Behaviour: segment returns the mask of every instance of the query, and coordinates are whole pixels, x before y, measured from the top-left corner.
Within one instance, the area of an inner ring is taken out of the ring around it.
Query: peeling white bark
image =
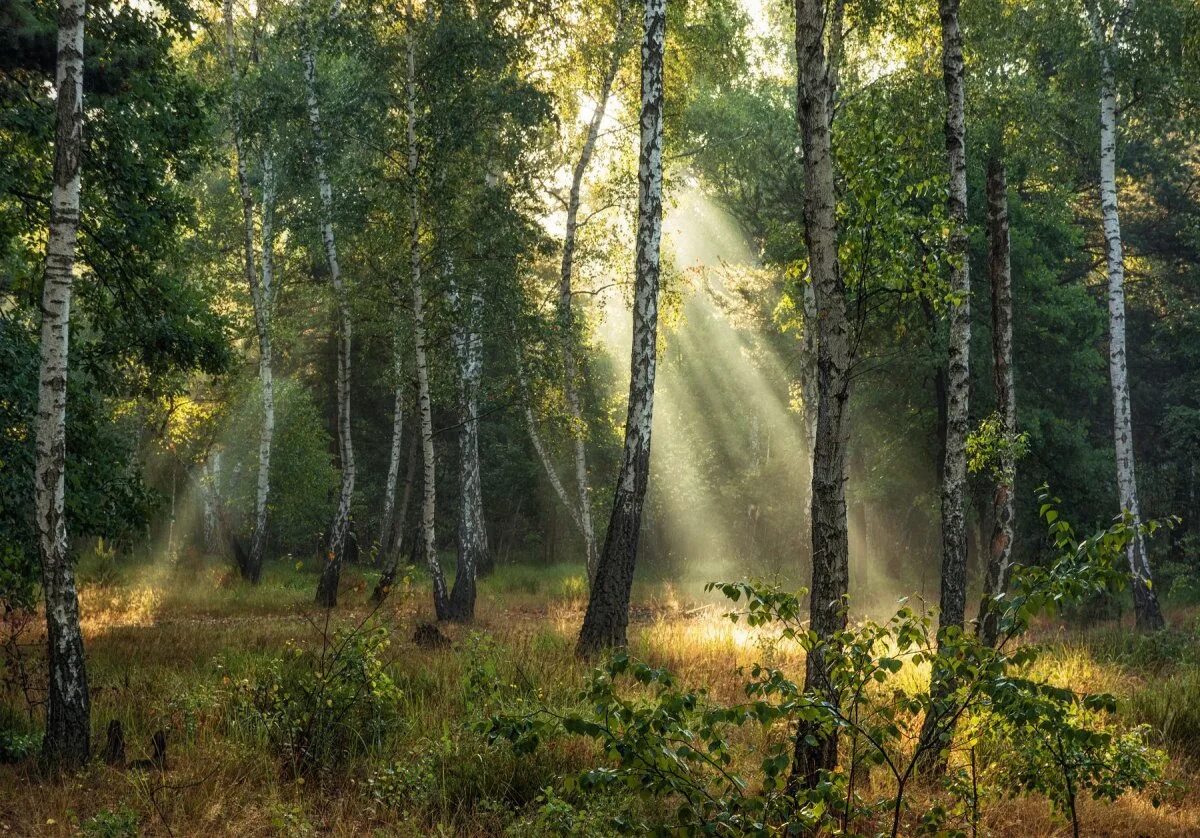
[[[385,486],[384,501],[380,524],[379,547],[380,553],[383,557],[390,554],[397,487],[400,466],[403,423],[403,383],[402,344],[398,334],[394,337],[393,356],[393,375],[394,379],[393,414],[389,459]]]
[[[609,526],[599,561],[577,647],[579,654],[590,654],[606,647],[625,645],[630,594],[637,554],[645,496],[648,484],[657,354],[657,327],[662,215],[663,112],[664,92],[663,60],[666,22],[665,0],[645,0],[642,51],[638,216],[635,293],[629,393],[624,448]]]
[[[1125,305],[1125,278],[1116,175],[1116,155],[1118,111],[1114,59],[1122,45],[1125,26],[1134,8],[1134,0],[1123,0],[1109,34],[1096,0],[1086,0],[1085,4],[1093,38],[1100,60],[1100,200],[1106,249],[1109,328],[1109,367],[1112,396],[1118,494],[1122,510],[1130,516],[1135,527],[1141,523],[1136,477],[1126,352]],[[1142,630],[1159,630],[1166,626],[1155,592],[1144,538],[1136,532],[1127,549],[1137,626]]]
[[[56,79],[56,120],[52,194],[43,289],[35,468],[35,514],[46,610],[49,680],[43,752],[47,760],[53,765],[76,766],[87,761],[90,748],[90,701],[76,587],[71,564],[64,508],[66,453],[65,426],[69,345],[69,320],[80,212],[83,105],[83,62],[85,7],[83,0],[59,0]]]

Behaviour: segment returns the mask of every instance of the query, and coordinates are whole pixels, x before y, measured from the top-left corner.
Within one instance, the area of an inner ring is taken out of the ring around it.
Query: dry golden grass
[[[323,619],[309,604],[312,578],[291,570],[276,572],[255,590],[221,584],[218,571],[205,567],[149,571],[114,587],[85,586],[81,596],[93,692],[93,717],[99,741],[108,719],[120,719],[127,730],[129,758],[143,757],[150,735],[160,727],[171,731],[168,772],[147,774],[94,765],[81,774],[58,779],[43,778],[33,762],[0,767],[0,834],[73,837],[98,812],[130,813],[144,835],[486,835],[498,833],[509,818],[498,810],[527,804],[541,785],[598,761],[589,744],[576,741],[556,742],[525,761],[475,751],[454,756],[464,766],[441,778],[441,807],[419,813],[390,810],[374,804],[363,788],[370,766],[355,764],[318,792],[304,782],[287,779],[269,749],[230,730],[217,697],[227,685],[248,677],[289,643],[312,643],[318,636],[307,620]],[[423,588],[396,595],[378,615],[393,634],[391,671],[402,692],[408,728],[381,762],[405,759],[454,735],[468,711],[463,687],[469,635],[477,631],[495,638],[513,672],[553,700],[570,701],[589,669],[571,654],[584,603],[582,581],[575,573],[504,572],[483,584],[475,625],[443,628],[453,643],[449,650],[420,650],[410,641],[415,624],[430,617]],[[737,699],[744,680],[737,669],[769,656],[771,664],[800,672],[804,659],[794,650],[773,648],[755,631],[722,619],[723,607],[668,586],[641,585],[637,593],[630,651],[648,662],[671,669],[682,683],[706,686],[717,699]],[[1144,795],[1130,795],[1113,804],[1082,801],[1084,835],[1200,836],[1200,797],[1193,788],[1191,766],[1180,756],[1169,765],[1173,788],[1158,808]],[[1085,635],[1060,633],[1048,624],[1038,630],[1050,651],[1037,665],[1039,674],[1056,683],[1128,696],[1152,681],[1143,671],[1097,660]],[[981,834],[1003,836],[1066,835],[1070,828],[1040,798],[986,799],[980,825]],[[352,625],[369,614],[368,585],[355,585],[331,617],[334,624]],[[919,788],[908,801],[916,814],[933,801]],[[918,687],[928,674],[911,667],[900,678]],[[873,790],[886,791],[886,778],[878,772],[865,781]],[[1174,616],[1195,622],[1195,613]]]

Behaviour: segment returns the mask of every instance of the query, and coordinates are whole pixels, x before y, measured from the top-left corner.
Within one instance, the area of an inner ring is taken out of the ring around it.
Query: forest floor
[[[488,744],[478,730],[481,703],[507,690],[537,695],[549,703],[574,701],[590,670],[571,653],[586,599],[577,568],[507,566],[483,582],[474,625],[442,627],[450,645],[427,648],[413,642],[415,626],[430,619],[427,589],[419,582],[401,584],[383,608],[371,613],[372,573],[348,568],[340,606],[328,617],[310,605],[316,574],[276,564],[257,588],[242,586],[216,561],[195,560],[170,566],[82,569],[81,597],[93,702],[94,747],[99,752],[110,719],[123,723],[129,761],[148,756],[150,736],[168,730],[167,771],[136,771],[94,763],[81,774],[47,780],[32,759],[0,767],[0,834],[39,836],[100,835],[467,835],[608,834],[605,824],[614,810],[654,817],[653,807],[633,797],[578,800],[562,779],[604,762],[589,742],[568,738],[547,743],[528,756]],[[1113,803],[1081,800],[1082,835],[1200,836],[1200,610],[1176,605],[1169,614],[1173,630],[1152,640],[1140,639],[1119,621],[1082,630],[1045,623],[1035,631],[1047,651],[1036,665],[1049,680],[1079,690],[1109,691],[1117,696],[1120,725],[1149,724],[1153,742],[1170,754],[1165,792],[1156,806],[1148,793],[1132,793]],[[360,737],[360,754],[323,773],[295,776],[252,710],[288,655],[319,648],[339,630],[365,621],[390,639],[382,663],[395,712]],[[722,618],[725,608],[701,592],[649,581],[636,587],[630,653],[673,672],[681,683],[706,686],[715,699],[737,699],[746,677],[737,671],[770,653],[773,665],[802,673],[802,658],[765,647],[749,630]],[[1004,789],[985,791],[980,804],[979,834],[1008,836],[1070,835],[1070,826],[1041,797],[1007,796]],[[36,620],[20,639],[36,683],[40,644]],[[912,824],[936,801],[934,792],[918,789],[908,799]],[[32,730],[36,717],[10,713],[1,722]],[[6,703],[23,711],[22,698],[10,685]],[[856,831],[873,834],[874,825],[860,822]],[[872,773],[864,787],[884,782]],[[912,679],[929,677],[913,668]]]

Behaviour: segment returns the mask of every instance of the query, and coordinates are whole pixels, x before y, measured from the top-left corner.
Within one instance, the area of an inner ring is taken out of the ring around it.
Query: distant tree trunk
[[[969,419],[970,288],[967,219],[967,193],[965,127],[965,96],[962,34],[958,21],[959,0],[940,0],[943,76],[947,103],[944,129],[949,175],[947,210],[951,228],[947,252],[951,267],[950,288],[954,298],[951,306],[947,375],[946,426],[942,480],[942,554],[939,619],[939,638],[951,627],[963,628],[965,619],[967,548],[966,512],[966,441]],[[925,717],[920,738],[922,771],[937,774],[944,770],[946,763],[944,748],[954,731],[947,729],[945,714],[938,708],[952,688],[936,665],[932,674],[934,705]]]
[[[259,374],[263,400],[263,414],[260,428],[258,473],[256,492],[255,521],[250,551],[239,567],[242,577],[253,584],[259,582],[268,529],[268,512],[270,459],[274,428],[274,396],[270,324],[273,296],[273,240],[274,172],[270,154],[263,155],[262,275],[260,280],[256,272],[254,253],[254,201],[246,164],[247,152],[243,126],[240,75],[236,51],[232,0],[224,0],[223,11],[227,68],[232,82],[231,119],[239,193],[242,207],[243,235],[243,271],[251,298],[260,353]]]
[[[819,392],[818,381],[818,335],[819,327],[815,293],[811,276],[801,287],[804,330],[800,379],[803,408],[802,417],[807,448],[806,452],[808,467],[807,482],[802,486],[801,511],[803,530],[811,533],[812,492],[818,419]]]
[[[486,530],[484,523],[478,436],[478,394],[483,368],[482,345],[479,323],[483,306],[482,295],[477,291],[464,296],[452,285],[452,297],[457,303],[455,331],[453,341],[459,368],[459,403],[460,421],[459,436],[460,458],[459,478],[460,498],[457,538],[457,570],[449,602],[448,618],[455,621],[467,622],[473,619],[476,594],[476,579],[479,568],[487,562],[488,548]]]
[[[36,439],[35,506],[46,616],[49,680],[43,752],[46,761],[56,767],[78,767],[88,760],[90,748],[90,700],[76,586],[71,564],[64,507],[66,454],[65,427],[69,346],[69,320],[80,211],[83,104],[83,62],[85,7],[83,0],[59,0],[56,72],[56,119],[52,192],[43,290]]]
[[[608,647],[626,645],[629,604],[649,473],[657,347],[657,325],[662,215],[662,141],[664,89],[663,66],[666,15],[665,0],[645,0],[641,87],[638,231],[630,381],[623,457],[614,496],[612,512],[577,646],[578,654],[587,655]]]
[[[274,228],[275,178],[272,156],[268,153],[263,156],[263,191],[261,264],[261,284],[254,295],[255,323],[260,348],[259,373],[262,395],[262,424],[260,429],[255,522],[246,576],[253,584],[260,580],[268,533],[268,503],[270,488],[270,468],[275,422],[275,407],[273,373],[273,353],[271,333],[271,317],[274,299]]]
[[[328,549],[316,595],[316,604],[326,607],[336,606],[340,573],[347,532],[350,526],[350,509],[356,476],[356,471],[351,430],[351,407],[350,398],[352,329],[347,292],[341,277],[333,225],[332,188],[326,164],[320,111],[317,97],[316,64],[314,49],[309,44],[302,53],[307,100],[308,117],[313,137],[313,155],[320,200],[320,230],[334,292],[337,315],[337,388],[338,438],[341,479],[338,503],[327,541]]]
[[[1120,47],[1128,17],[1132,13],[1133,0],[1123,0],[1118,10],[1111,37],[1107,33],[1097,3],[1089,0],[1086,4],[1094,42],[1100,56],[1100,198],[1106,247],[1109,326],[1109,368],[1112,393],[1118,493],[1122,510],[1130,516],[1135,527],[1141,523],[1135,468],[1126,350],[1124,270],[1122,241],[1116,180],[1117,107],[1116,98],[1116,76],[1113,64],[1113,52]],[[1165,621],[1154,589],[1145,541],[1140,533],[1135,533],[1127,549],[1137,628],[1142,631],[1155,631],[1165,628]]]
[[[399,507],[396,511],[390,539],[390,549],[384,553],[385,561],[381,574],[372,596],[373,602],[382,602],[393,587],[404,545],[403,534],[415,482],[418,457],[418,449],[415,435],[410,435],[405,480]]]
[[[1011,440],[1016,432],[1015,390],[1012,363],[1013,313],[1007,187],[1005,164],[998,154],[993,154],[988,161],[987,189],[988,209],[988,268],[992,297],[992,341],[995,390],[1000,431],[1005,440]],[[993,498],[993,527],[977,630],[980,639],[988,646],[994,646],[998,640],[999,612],[996,599],[1006,593],[1011,563],[1015,516],[1013,489],[1015,479],[1016,463],[1010,445],[1002,448]]]
[[[395,380],[393,402],[393,417],[389,458],[384,494],[384,503],[381,515],[378,542],[379,556],[388,557],[391,551],[391,544],[395,528],[393,524],[402,447],[404,404],[404,386],[402,380],[403,367],[401,355],[402,345],[398,335],[394,338],[393,357],[393,373]]]
[[[219,492],[220,480],[220,467],[221,453],[219,449],[211,452],[204,465],[201,487],[203,499],[203,538],[205,552],[211,555],[217,553],[221,548],[221,538],[218,506],[220,502]]]
[[[579,514],[578,502],[570,497],[554,466],[553,462],[537,428],[536,421],[531,408],[527,402],[524,408],[527,429],[536,454],[542,464],[552,488],[559,500],[569,513],[573,522],[582,536],[584,532],[584,526]]]
[[[438,620],[449,619],[449,598],[444,575],[437,556],[435,524],[436,502],[436,475],[425,317],[425,305],[421,274],[420,231],[420,193],[418,179],[418,151],[416,129],[417,110],[415,56],[415,43],[411,34],[407,46],[407,76],[406,80],[408,153],[407,168],[410,190],[410,258],[413,304],[413,329],[423,465],[423,494],[420,526],[424,556],[432,579],[435,613]],[[413,16],[411,0],[407,11],[411,26]]]
[[[817,418],[813,449],[811,524],[812,550],[812,581],[810,599],[810,626],[822,641],[846,626],[845,598],[848,590],[848,536],[845,491],[845,409],[850,387],[848,372],[850,354],[844,284],[838,260],[836,204],[831,128],[832,123],[833,83],[825,39],[827,31],[834,47],[840,40],[842,4],[834,4],[833,13],[827,20],[824,0],[796,0],[797,117],[803,148],[804,189],[803,214],[805,239],[815,307],[817,355]],[[837,763],[837,733],[826,734],[805,724],[797,730],[790,785],[813,786],[819,779],[819,771],[832,769]],[[807,656],[805,690],[826,692],[826,660],[819,645]],[[837,696],[825,695],[828,700],[837,701]]]
[[[575,330],[572,303],[572,283],[582,185],[593,154],[612,87],[625,51],[623,32],[627,0],[618,0],[611,58],[602,81],[595,108],[588,125],[583,146],[573,171],[568,200],[559,288],[558,315],[564,365],[564,391],[571,422],[577,495],[577,519],[585,545],[587,574],[590,583],[594,581],[598,557],[591,507],[591,492],[586,459],[586,425],[582,413],[578,382],[579,372],[575,351]]]

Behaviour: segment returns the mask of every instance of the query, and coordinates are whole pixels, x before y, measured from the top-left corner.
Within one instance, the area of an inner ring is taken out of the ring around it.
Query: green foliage
[[[135,838],[140,834],[139,821],[136,811],[126,808],[113,810],[107,809],[100,812],[83,822],[80,826],[80,834],[86,838]]]
[[[1054,501],[1046,497],[1043,515],[1060,555],[1048,568],[1021,568],[1014,573],[1013,596],[1001,598],[1000,647],[985,647],[973,635],[953,628],[936,634],[931,617],[904,606],[885,624],[867,621],[819,639],[808,627],[802,598],[778,587],[743,582],[709,584],[739,607],[728,616],[780,642],[796,644],[822,661],[817,688],[807,693],[782,669],[756,663],[744,685],[746,702],[722,705],[702,690],[681,687],[668,672],[617,653],[595,669],[578,699],[584,709],[560,709],[533,702],[521,711],[495,715],[483,726],[491,742],[508,741],[518,753],[530,753],[555,736],[574,735],[594,741],[610,764],[584,772],[576,781],[582,790],[623,787],[661,803],[675,801],[669,822],[684,833],[778,834],[796,830],[848,830],[857,819],[890,811],[893,836],[902,828],[906,787],[928,744],[914,745],[922,718],[934,713],[938,734],[927,741],[943,748],[961,718],[985,731],[996,753],[1015,754],[986,779],[1016,792],[1039,792],[1075,820],[1075,799],[1082,792],[1107,800],[1157,783],[1166,757],[1148,746],[1146,728],[1113,733],[1102,719],[1116,710],[1116,700],[1105,694],[1082,694],[1030,678],[1026,673],[1039,654],[1036,646],[1013,644],[1037,614],[1072,603],[1123,578],[1116,569],[1132,531],[1124,521],[1081,541],[1059,516]],[[846,770],[826,773],[812,789],[787,782],[792,743],[772,731],[798,731],[806,738],[839,733],[849,748]],[[971,784],[952,773],[945,784],[953,803],[926,814],[920,829],[935,831],[978,807]],[[865,800],[853,778],[875,768],[887,769],[894,783],[892,795]],[[903,672],[928,662],[944,688],[908,689]],[[751,750],[733,731],[747,725],[761,726],[763,747]],[[613,825],[630,833],[646,833],[659,827],[616,817]]]
[[[328,525],[335,505],[338,474],[330,459],[330,435],[310,390],[288,380],[277,380],[275,385],[276,427],[271,459],[271,493],[269,503],[269,520],[273,552],[308,557],[314,552],[317,535]],[[258,457],[258,437],[261,424],[262,401],[260,391],[250,382],[250,389],[240,410],[230,417],[225,436],[220,494],[229,510],[242,513],[241,526],[247,534],[253,529]]]
[[[327,779],[353,756],[377,751],[391,733],[404,723],[399,714],[400,692],[387,671],[383,655],[390,644],[386,628],[361,626],[329,633],[328,626],[322,627],[320,648],[310,651],[291,644],[285,657],[271,660],[254,678],[235,686],[233,697],[233,724],[252,734],[261,735],[280,758],[285,770],[290,776]]]
[[[971,473],[987,472],[993,480],[1011,485],[1015,477],[1015,466],[1029,451],[1029,437],[1027,433],[1004,433],[1002,420],[998,414],[992,414],[980,421],[978,427],[967,436],[966,445],[968,468]],[[1005,468],[1005,463],[1013,463],[1013,468]]]

